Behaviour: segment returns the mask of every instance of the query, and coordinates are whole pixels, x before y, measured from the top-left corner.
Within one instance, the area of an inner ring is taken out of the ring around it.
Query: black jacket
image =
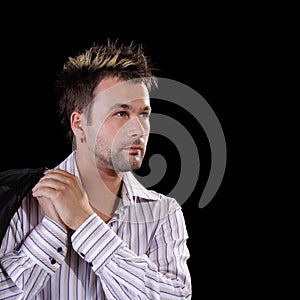
[[[43,167],[30,169],[30,168],[11,169],[6,171],[0,172],[0,245],[1,247],[2,240],[6,232],[8,226],[13,216],[20,206],[22,201],[26,195],[34,186],[43,175],[47,168]]]

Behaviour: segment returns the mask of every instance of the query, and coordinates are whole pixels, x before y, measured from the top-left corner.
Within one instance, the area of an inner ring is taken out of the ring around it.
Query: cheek
[[[98,135],[100,136],[102,135],[108,137],[114,138],[114,136],[116,136],[120,130],[120,126],[112,122],[107,122],[103,124],[103,125],[100,129]]]
[[[111,145],[115,139],[117,136],[118,138],[119,128],[110,123],[110,125],[107,121],[107,123],[105,123],[99,128],[97,130],[95,134],[96,134],[97,142],[101,144]]]

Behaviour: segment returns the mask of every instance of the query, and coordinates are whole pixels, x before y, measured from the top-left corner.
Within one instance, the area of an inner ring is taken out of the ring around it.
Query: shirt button
[[[85,257],[85,254],[81,252],[80,255],[83,257]]]
[[[56,262],[57,261],[53,258],[50,258],[50,260],[51,264],[55,264]]]
[[[89,262],[89,264],[92,268],[93,266],[92,262]]]
[[[57,250],[58,252],[62,252],[63,248],[62,250],[62,247],[58,247]]]

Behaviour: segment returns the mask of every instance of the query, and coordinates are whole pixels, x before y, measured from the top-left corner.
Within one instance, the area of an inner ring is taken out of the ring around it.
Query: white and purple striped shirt
[[[1,245],[0,254],[0,299],[48,299],[74,300],[109,299],[191,299],[191,280],[187,262],[190,254],[186,243],[188,236],[184,219],[181,208],[176,200],[145,188],[136,180],[132,173],[128,172],[124,175],[121,204],[110,221],[106,225],[96,213],[91,216],[72,234],[68,233],[56,223],[44,215],[36,199],[29,192],[18,211],[14,214]],[[57,167],[79,176],[75,161],[75,150]]]

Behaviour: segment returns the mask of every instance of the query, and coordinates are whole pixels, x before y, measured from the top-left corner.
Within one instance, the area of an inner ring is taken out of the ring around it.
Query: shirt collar
[[[135,201],[135,198],[139,198],[153,200],[157,200],[158,198],[157,194],[152,192],[143,186],[135,177],[132,172],[126,172],[123,177],[123,187],[122,196],[124,200],[124,194],[128,195],[127,196],[131,201]]]
[[[129,172],[124,173],[123,180],[122,194],[123,204],[126,205],[135,202],[139,198],[151,200],[158,200],[158,196],[157,193],[154,193],[146,188],[137,180],[132,172],[128,171]],[[79,178],[81,183],[81,180],[78,168],[76,163],[75,154],[76,150],[74,150],[65,161],[65,167],[66,171],[68,171],[72,173]]]

